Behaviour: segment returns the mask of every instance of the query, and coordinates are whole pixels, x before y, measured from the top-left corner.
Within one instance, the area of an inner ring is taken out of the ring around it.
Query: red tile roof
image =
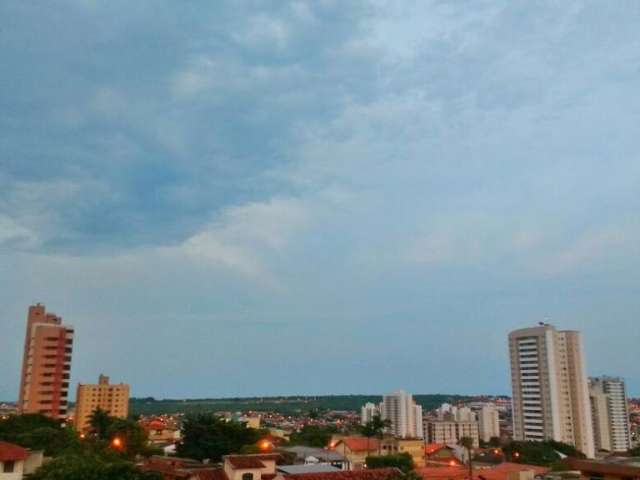
[[[211,469],[203,469],[190,472],[192,476],[195,480],[229,480],[223,469],[219,468],[213,468]]]
[[[357,437],[345,437],[336,444],[336,450],[340,451],[339,445],[342,441],[350,451],[357,452],[369,451],[373,452],[378,450],[379,440],[375,438]]]
[[[380,469],[368,469],[352,471],[342,471],[315,473],[295,474],[286,476],[287,480],[384,480],[401,477],[401,473],[398,469],[392,468],[382,468]]]
[[[254,457],[248,456],[229,456],[225,457],[225,461],[228,461],[234,468],[239,469],[260,469],[265,468],[265,466],[260,459]]]
[[[29,455],[29,451],[26,449],[17,445],[7,442],[0,441],[0,461],[19,461],[27,459]]]
[[[506,480],[511,472],[532,471],[536,474],[544,474],[548,472],[548,468],[530,465],[505,462],[494,467],[482,468],[474,468],[473,473],[474,480]],[[455,467],[426,467],[417,469],[417,472],[426,480],[459,480],[468,478],[468,468],[465,466],[457,466]]]

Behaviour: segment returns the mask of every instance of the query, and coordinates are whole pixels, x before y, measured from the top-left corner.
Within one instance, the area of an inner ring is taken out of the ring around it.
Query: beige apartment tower
[[[67,413],[67,404],[74,331],[72,327],[63,325],[60,317],[52,313],[46,313],[45,306],[38,303],[29,307],[27,321],[19,397],[18,409],[21,414],[34,413],[40,413],[56,419],[66,418]]]
[[[592,418],[584,355],[580,333],[576,331],[558,331],[553,325],[541,324],[536,327],[513,331],[509,336],[509,341],[512,377],[514,439],[522,441],[540,441],[551,439],[573,445],[591,459],[595,454]]]
[[[80,432],[86,432],[89,428],[89,420],[91,415],[95,410],[100,409],[106,412],[111,416],[121,418],[126,418],[128,414],[129,398],[129,385],[121,383],[119,384],[110,384],[108,376],[100,375],[98,384],[78,384],[76,398],[75,423],[76,429]]]
[[[625,452],[631,448],[630,421],[624,380],[616,377],[603,376],[590,379],[589,384],[594,429],[595,445],[597,450],[612,452]]]

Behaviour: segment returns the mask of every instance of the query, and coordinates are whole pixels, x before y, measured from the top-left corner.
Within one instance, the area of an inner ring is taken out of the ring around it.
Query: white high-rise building
[[[365,426],[368,422],[372,421],[375,416],[380,415],[380,411],[378,406],[373,403],[367,402],[361,409],[361,424]]]
[[[509,338],[512,378],[514,439],[536,441],[551,439],[573,445],[588,457],[593,458],[595,454],[593,427],[585,363],[580,333],[576,331],[559,331],[551,325],[543,324],[537,327],[522,329],[510,333]]]
[[[499,414],[494,404],[484,404],[478,412],[479,432],[480,439],[484,442],[489,442],[492,438],[500,436]]]
[[[423,430],[422,407],[414,402],[411,394],[401,390],[384,396],[380,408],[380,412],[383,420],[390,420],[391,424],[389,430],[394,436],[402,438],[424,438]]]
[[[604,376],[590,379],[589,386],[596,449],[614,452],[625,452],[631,448],[631,443],[628,406],[624,381],[620,378]]]

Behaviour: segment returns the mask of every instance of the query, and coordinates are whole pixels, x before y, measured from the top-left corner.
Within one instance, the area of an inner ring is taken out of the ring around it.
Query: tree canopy
[[[159,474],[139,471],[132,463],[115,458],[108,458],[102,455],[88,454],[79,454],[65,455],[54,459],[46,463],[31,476],[29,480],[163,480]]]
[[[196,415],[185,418],[182,427],[182,441],[177,445],[176,452],[177,456],[192,458],[200,460],[209,459],[216,462],[224,455],[240,451],[244,446],[253,445],[259,440],[260,434],[258,430],[247,428],[245,424],[234,421],[230,421],[211,415]]]
[[[328,426],[306,425],[298,432],[295,432],[290,435],[290,444],[322,448],[327,446],[332,435],[337,432],[336,426]]]
[[[414,470],[414,461],[409,453],[404,452],[399,454],[379,456],[368,456],[366,459],[367,468],[387,468],[392,467],[400,469],[404,474]]]
[[[549,440],[542,442],[528,442],[514,441],[503,447],[506,458],[517,463],[531,464],[545,466],[550,466],[562,459],[559,453],[572,457],[585,458],[585,455],[573,446],[560,442]]]
[[[39,414],[14,415],[0,421],[0,439],[9,442],[34,450],[43,450],[46,456],[54,456],[66,451],[79,449],[79,438],[72,426]]]

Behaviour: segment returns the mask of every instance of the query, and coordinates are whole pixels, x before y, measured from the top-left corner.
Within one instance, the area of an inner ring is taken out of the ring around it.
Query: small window
[[[3,472],[6,473],[13,473],[15,468],[15,461],[5,461],[3,464]]]
[[[244,473],[242,476],[242,480],[253,480],[254,477],[252,473]]]

